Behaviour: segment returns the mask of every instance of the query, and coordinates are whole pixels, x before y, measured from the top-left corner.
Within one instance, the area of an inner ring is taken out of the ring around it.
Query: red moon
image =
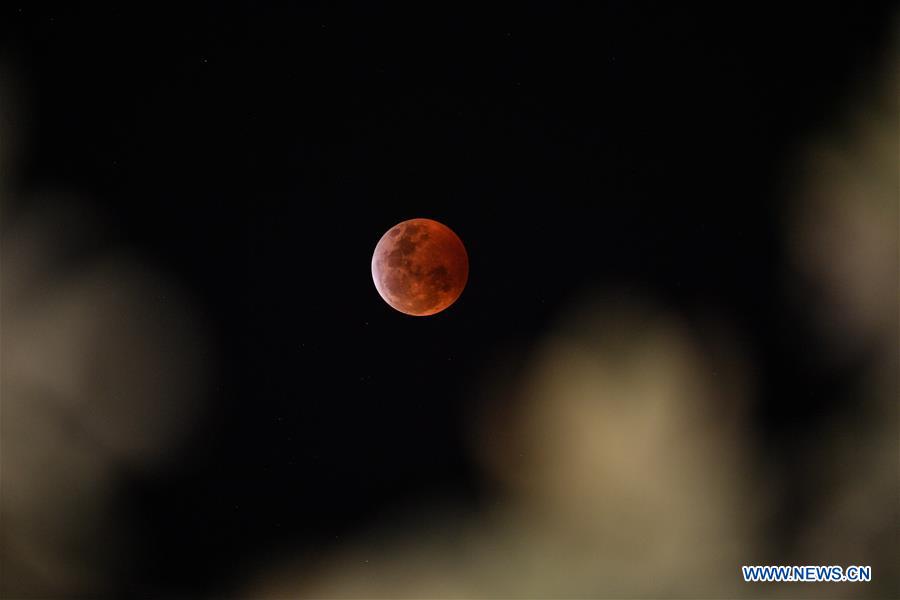
[[[383,299],[393,308],[408,315],[419,316],[433,315],[444,310],[456,301],[465,287],[468,276],[468,257],[463,243],[450,228],[434,220],[418,218],[401,222],[386,232],[376,246],[372,260],[372,275],[376,288]]]

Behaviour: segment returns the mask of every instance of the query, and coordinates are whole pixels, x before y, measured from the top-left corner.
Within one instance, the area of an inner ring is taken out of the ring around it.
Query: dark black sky
[[[123,473],[121,510],[134,514],[144,541],[142,567],[126,578],[131,589],[196,592],[223,589],[230,569],[246,565],[268,549],[333,540],[388,509],[430,494],[478,503],[481,483],[465,452],[462,429],[468,392],[497,350],[534,341],[554,313],[576,292],[589,287],[638,289],[691,318],[712,305],[748,335],[770,393],[757,411],[761,436],[792,422],[769,419],[777,403],[780,416],[804,411],[803,397],[784,409],[793,389],[828,388],[833,377],[794,363],[790,310],[776,288],[783,242],[777,220],[783,201],[785,160],[805,136],[835,122],[851,90],[877,70],[891,21],[887,7],[861,2],[690,7],[640,2],[597,3],[590,10],[526,2],[464,10],[456,4],[335,9],[300,3],[209,3],[199,6],[85,9],[75,2],[59,8],[7,5],[3,10],[0,55],[20,84],[22,136],[13,188],[67,190],[111,225],[97,249],[126,248],[194,294],[212,330],[218,363],[209,392],[210,409],[172,465],[159,473]],[[431,217],[450,225],[466,243],[472,264],[469,285],[458,304],[435,318],[413,319],[394,312],[378,298],[369,273],[371,250],[386,228],[411,217]]]

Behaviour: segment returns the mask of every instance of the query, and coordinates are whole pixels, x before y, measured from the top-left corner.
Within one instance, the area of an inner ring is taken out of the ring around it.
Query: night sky
[[[150,471],[121,472],[114,510],[131,516],[141,539],[140,560],[122,579],[123,589],[162,593],[215,593],[229,585],[228,573],[285,548],[308,550],[349,536],[381,515],[431,496],[474,507],[486,501],[489,490],[468,449],[463,424],[473,411],[473,390],[496,354],[537,341],[573,297],[587,289],[631,290],[650,297],[690,323],[712,309],[743,333],[759,370],[762,392],[750,415],[752,431],[772,452],[816,418],[837,409],[854,369],[823,370],[799,314],[780,292],[785,244],[780,217],[797,143],[838,118],[850,92],[880,68],[892,21],[889,7],[861,2],[691,7],[612,1],[581,10],[552,3],[515,3],[465,10],[456,5],[323,7],[308,3],[244,3],[135,9],[6,5],[0,17],[0,56],[19,86],[19,139],[12,188],[36,192],[13,209],[39,201],[41,191],[64,190],[107,225],[89,252],[125,249],[190,295],[212,343],[203,412],[168,464]],[[401,220],[433,218],[451,227],[466,244],[470,262],[469,284],[456,304],[434,317],[412,318],[390,309],[375,291],[370,272],[371,253],[382,234]],[[811,500],[799,493],[793,511]]]

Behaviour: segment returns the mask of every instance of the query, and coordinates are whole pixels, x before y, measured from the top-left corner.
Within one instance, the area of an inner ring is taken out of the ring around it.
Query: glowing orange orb
[[[464,245],[457,235],[445,225],[433,220],[420,218],[404,221],[394,226],[383,235],[376,246],[372,260],[372,275],[376,288],[383,299],[396,310],[412,316],[428,316],[443,311],[457,300],[466,285],[468,274],[468,258]]]

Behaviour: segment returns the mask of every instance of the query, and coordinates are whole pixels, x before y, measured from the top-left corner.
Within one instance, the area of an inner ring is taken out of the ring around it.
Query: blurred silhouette
[[[0,386],[2,417],[0,421],[2,492],[0,499],[0,595],[5,598],[97,595],[113,590],[118,577],[131,568],[135,553],[128,533],[132,523],[117,511],[115,491],[125,473],[161,465],[188,431],[204,381],[206,359],[200,319],[181,292],[130,257],[98,243],[103,231],[75,200],[47,197],[28,203],[13,203],[7,183],[0,179],[0,256],[0,316],[2,323]],[[9,156],[9,148],[2,148],[0,156]],[[8,173],[5,160],[0,174]],[[0,131],[2,142],[10,139]]]
[[[733,566],[753,555],[751,533],[763,502],[746,456],[742,418],[750,381],[740,346],[721,332],[702,343],[685,323],[629,295],[615,300],[587,300],[570,310],[515,377],[498,376],[480,402],[491,409],[473,419],[475,450],[497,485],[497,502],[483,514],[428,517],[421,528],[400,521],[368,536],[293,586],[288,581],[249,590],[246,595],[272,597],[441,597],[656,596],[694,593],[699,589],[735,594],[741,590]]]
[[[898,187],[898,124],[897,95],[900,51],[894,48],[884,76],[858,91],[859,103],[848,110],[844,120],[807,148],[803,173],[788,229],[793,262],[787,284],[793,296],[808,302],[810,324],[823,349],[820,360],[825,368],[855,368],[861,375],[842,411],[831,416],[814,435],[797,444],[798,461],[817,466],[808,483],[811,494],[820,499],[818,511],[809,517],[811,525],[799,542],[793,562],[873,565],[872,593],[890,595],[900,589],[900,503],[898,415],[898,279],[900,275]]]

